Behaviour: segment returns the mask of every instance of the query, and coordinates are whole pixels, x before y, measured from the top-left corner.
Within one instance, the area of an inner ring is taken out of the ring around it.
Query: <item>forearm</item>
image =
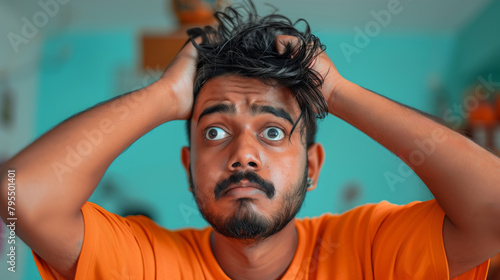
[[[62,213],[67,216],[77,212],[92,193],[108,167],[117,156],[137,139],[150,130],[164,122],[169,120],[169,108],[166,96],[168,92],[162,92],[163,87],[158,82],[148,87],[102,104],[69,119],[48,132],[2,166],[0,177],[7,174],[6,169],[15,169],[17,174],[17,214],[26,216],[51,214]],[[0,195],[3,205],[6,200],[6,178],[2,177],[1,182],[2,189]],[[2,207],[1,212],[4,219],[6,207]]]
[[[362,131],[384,146],[407,163],[425,183],[434,195],[450,220],[458,227],[487,226],[499,227],[491,224],[491,217],[499,217],[500,211],[500,159],[463,136],[411,110],[349,82],[345,83],[337,88],[330,101],[330,112],[348,122]]]

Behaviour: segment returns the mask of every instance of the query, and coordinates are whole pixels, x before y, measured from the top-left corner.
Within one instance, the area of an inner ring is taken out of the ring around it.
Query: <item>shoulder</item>
[[[331,256],[330,267],[334,263],[339,261],[338,256],[342,256],[343,265],[354,264],[363,267],[363,271],[372,273],[376,278],[387,279],[443,279],[447,274],[446,259],[442,239],[442,228],[445,214],[435,200],[422,202],[414,202],[404,205],[398,205],[383,201],[379,203],[360,206],[339,215],[327,214],[318,217],[301,219],[296,221],[299,236],[305,236],[304,241],[308,246],[316,248],[321,256]],[[419,272],[419,277],[412,277],[417,271]],[[315,255],[314,251],[310,254]]]
[[[82,249],[78,263],[77,273],[78,279],[113,279],[114,274],[133,275],[137,277],[145,275],[152,278],[156,275],[169,275],[164,278],[179,278],[182,273],[180,269],[183,263],[188,263],[193,267],[199,267],[197,254],[203,254],[206,250],[206,246],[202,246],[203,240],[207,240],[210,233],[209,228],[200,229],[169,230],[162,227],[149,218],[142,216],[131,216],[123,217],[110,212],[92,202],[87,202],[82,208],[82,213],[84,217],[85,231]]]
[[[170,236],[171,238],[191,240],[197,239],[204,235],[209,228],[197,229],[191,228],[176,230],[169,230],[159,225],[151,219],[145,216],[140,215],[123,217],[119,215],[109,212],[100,206],[90,202],[87,202],[82,208],[86,228],[94,227],[100,231],[100,235],[108,233],[110,235],[130,233],[136,236],[135,238],[144,238],[150,240],[158,238],[163,238],[166,236]]]
[[[377,227],[389,222],[399,219],[410,220],[416,216],[420,215],[433,214],[444,217],[444,213],[434,199],[427,201],[417,201],[404,205],[399,205],[391,203],[387,201],[382,201],[378,203],[371,203],[359,206],[352,209],[341,214],[337,214],[327,213],[317,217],[296,219],[296,225],[309,230],[321,229],[327,227],[334,227],[338,229],[340,227]]]

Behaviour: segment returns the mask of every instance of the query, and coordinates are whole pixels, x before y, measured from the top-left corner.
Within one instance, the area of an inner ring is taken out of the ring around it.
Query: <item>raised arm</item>
[[[411,167],[431,191],[446,215],[443,228],[443,235],[450,273],[450,277],[455,277],[480,264],[500,251],[500,159],[460,134],[414,111],[347,81],[342,81],[335,89],[329,100],[331,113],[353,125],[394,153]]]
[[[17,235],[53,268],[68,279],[73,279],[82,243],[84,231],[83,218],[80,209],[90,196],[110,164],[126,148],[143,135],[160,124],[176,119],[186,119],[191,114],[192,102],[192,88],[195,71],[196,52],[192,44],[188,43],[158,81],[142,89],[124,95],[94,107],[63,122],[45,134],[0,167],[0,214],[7,223],[8,185],[8,170],[16,170],[16,187],[15,206],[17,219],[16,228]]]
[[[449,266],[450,277],[455,277],[482,263],[500,251],[500,159],[465,137],[409,108],[396,103],[344,79],[338,72],[326,53],[320,53],[312,67],[326,79],[322,91],[329,105],[329,112],[354,126],[381,144],[408,164],[423,181],[433,194],[446,215],[443,227],[443,238]],[[278,50],[288,43],[294,43],[297,39],[289,36],[278,36],[277,44]]]

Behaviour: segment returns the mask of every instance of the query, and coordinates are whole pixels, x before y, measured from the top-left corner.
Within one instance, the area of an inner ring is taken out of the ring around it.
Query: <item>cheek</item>
[[[224,162],[222,153],[213,153],[209,151],[198,150],[193,155],[191,159],[191,168],[193,175],[193,183],[198,187],[205,189],[209,189],[213,190],[217,181],[221,179],[224,168]]]
[[[295,151],[297,152],[293,154],[288,152],[277,155],[272,156],[265,166],[268,171],[270,175],[270,180],[274,183],[276,188],[289,188],[296,185],[297,181],[302,178],[306,166],[306,162],[307,158],[304,152]]]

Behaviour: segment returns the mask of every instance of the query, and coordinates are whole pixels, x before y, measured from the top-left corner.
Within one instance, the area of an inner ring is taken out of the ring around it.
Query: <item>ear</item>
[[[313,181],[313,185],[306,190],[310,191],[315,189],[316,188],[319,177],[320,172],[324,161],[325,155],[324,149],[322,145],[319,143],[314,143],[309,147],[307,152],[308,154],[308,177],[312,179]]]
[[[181,148],[181,158],[182,164],[184,168],[187,175],[188,183],[189,185],[191,175],[190,172],[190,148],[185,146]],[[189,191],[192,192],[191,186],[189,186]]]

